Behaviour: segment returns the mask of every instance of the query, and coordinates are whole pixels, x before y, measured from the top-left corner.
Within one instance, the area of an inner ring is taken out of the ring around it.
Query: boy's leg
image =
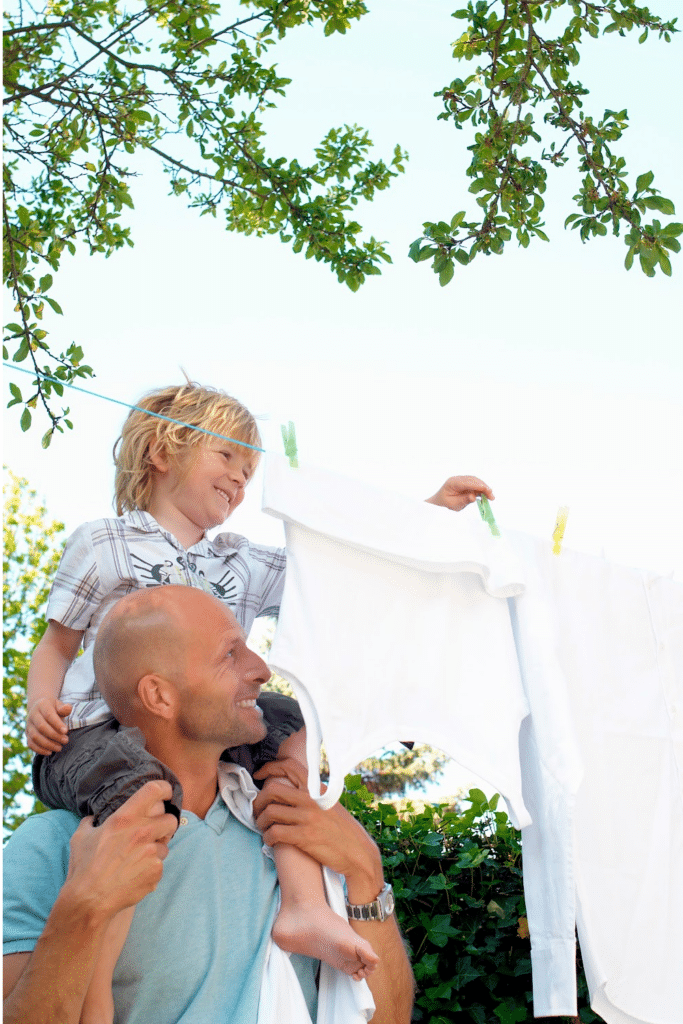
[[[169,781],[173,789],[173,794],[165,809],[179,817],[182,806],[182,790],[176,776],[145,749],[142,733],[138,729],[122,726],[111,716],[103,722],[71,731],[67,742],[61,751],[48,756],[36,755],[33,764],[33,780],[34,790],[43,803],[50,807],[69,810],[81,816],[94,815],[94,824],[99,825],[147,781],[158,779]]]
[[[276,844],[273,849],[281,892],[281,907],[273,927],[273,939],[284,950],[323,960],[335,968],[353,976],[357,980],[367,977],[375,968],[379,960],[371,945],[357,934],[346,919],[339,916],[327,904],[324,888],[321,865],[298,848],[285,844]],[[279,758],[292,757],[306,767],[305,748],[305,730],[301,730],[287,738],[279,747]],[[291,784],[286,778],[267,779],[264,788],[277,783]]]

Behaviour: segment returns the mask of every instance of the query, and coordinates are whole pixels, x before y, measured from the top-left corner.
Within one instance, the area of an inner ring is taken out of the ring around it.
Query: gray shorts
[[[174,774],[146,750],[142,733],[138,728],[122,726],[112,716],[105,721],[70,731],[68,743],[58,752],[47,756],[35,755],[32,772],[34,792],[47,807],[69,810],[81,816],[94,815],[94,824],[99,825],[147,781],[163,779],[171,783],[173,794],[166,809],[179,817],[182,806],[182,789]],[[226,749],[221,758],[240,764],[252,774],[265,764],[275,759],[280,745],[284,739],[301,729],[304,724],[298,703],[292,698],[266,690],[258,698],[268,730],[267,736],[257,744]]]

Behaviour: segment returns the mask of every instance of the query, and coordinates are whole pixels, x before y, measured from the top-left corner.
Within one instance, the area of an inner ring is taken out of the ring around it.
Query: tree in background
[[[153,154],[168,173],[172,192],[183,196],[204,215],[224,209],[227,229],[255,235],[276,234],[296,251],[325,262],[353,291],[390,256],[375,238],[359,242],[360,227],[351,214],[360,199],[370,200],[402,170],[405,156],[397,146],[389,163],[367,158],[372,144],[365,130],[348,125],[330,130],[315,150],[315,162],[303,166],[296,158],[266,155],[262,117],[289,84],[266,60],[269,47],[294,27],[321,22],[326,35],[344,31],[367,10],[361,0],[250,0],[246,3],[199,0],[149,0],[120,6],[116,0],[49,0],[46,7],[19,0],[6,6],[5,54],[5,281],[13,293],[17,318],[7,328],[14,361],[57,379],[57,383],[36,376],[28,396],[13,382],[11,403],[23,405],[21,428],[30,427],[33,409],[40,401],[51,423],[42,443],[47,447],[55,430],[71,427],[67,408],[57,415],[49,402],[54,393],[63,396],[62,382],[93,375],[77,343],[61,353],[51,351],[43,321],[47,308],[60,315],[61,307],[49,293],[64,251],[74,253],[79,240],[93,253],[108,255],[133,241],[121,217],[133,204],[130,160],[144,152]]]
[[[169,174],[171,190],[207,215],[224,208],[227,229],[255,235],[275,234],[307,257],[325,262],[354,291],[390,259],[382,242],[358,239],[361,229],[352,212],[360,199],[369,200],[403,170],[405,155],[397,145],[390,163],[369,160],[370,139],[358,126],[333,128],[318,145],[312,165],[266,153],[262,113],[284,94],[287,82],[266,59],[269,47],[294,27],[320,22],[326,35],[342,33],[369,10],[363,0],[245,0],[220,3],[207,0],[138,0],[125,9],[112,0],[51,0],[38,11],[28,0],[13,0],[5,14],[5,280],[13,294],[16,316],[8,326],[5,356],[36,371],[28,395],[12,381],[10,405],[21,405],[21,427],[28,430],[39,402],[50,420],[42,445],[70,424],[67,407],[57,414],[51,403],[63,394],[63,384],[93,374],[77,342],[61,353],[51,350],[43,315],[62,311],[50,290],[63,253],[83,241],[92,253],[108,254],[133,242],[121,217],[133,204],[129,158],[152,153]],[[429,259],[443,286],[453,278],[455,265],[470,263],[478,254],[500,254],[513,235],[521,246],[544,235],[542,215],[548,166],[561,166],[574,156],[584,177],[568,221],[584,239],[625,230],[627,269],[637,256],[643,272],[671,274],[670,253],[679,251],[680,223],[645,222],[650,211],[669,217],[675,207],[653,187],[653,171],[642,171],[629,192],[625,159],[613,150],[628,124],[626,110],[584,113],[585,87],[573,76],[584,37],[638,30],[643,43],[651,32],[668,41],[677,28],[630,0],[472,0],[453,15],[467,24],[452,48],[455,59],[477,63],[475,70],[441,88],[442,119],[473,130],[469,174],[479,210],[474,218],[461,209],[447,221],[427,222],[408,253],[417,263]],[[543,27],[557,12],[558,33],[551,37]]]
[[[36,492],[30,489],[27,480],[15,476],[11,471],[5,470],[4,496],[3,575],[3,694],[4,720],[3,781],[4,785],[3,810],[5,829],[11,831],[29,814],[45,808],[29,791],[32,752],[26,746],[24,732],[26,717],[26,683],[31,652],[45,631],[47,624],[44,613],[51,584],[61,556],[64,526],[60,522],[48,520],[46,509],[38,503]]]
[[[627,251],[625,266],[630,269],[636,256],[645,275],[654,278],[656,267],[671,276],[670,252],[679,252],[683,224],[644,220],[653,211],[667,216],[675,213],[674,204],[653,188],[653,171],[639,173],[633,191],[628,190],[626,160],[613,149],[628,126],[628,110],[605,110],[602,116],[584,111],[584,98],[590,93],[573,74],[579,63],[582,39],[615,32],[622,36],[638,28],[640,44],[653,32],[669,42],[677,19],[666,22],[632,0],[542,0],[470,0],[466,8],[456,10],[453,16],[466,22],[465,30],[453,44],[453,57],[478,66],[470,73],[455,79],[434,95],[442,97],[444,109],[438,117],[461,129],[469,123],[475,129],[467,175],[474,180],[469,189],[480,209],[473,220],[461,209],[447,222],[425,222],[423,235],[412,243],[409,254],[416,263],[430,259],[442,286],[452,280],[456,263],[466,265],[479,254],[501,254],[513,235],[523,248],[535,237],[547,241],[542,218],[548,167],[562,167],[572,159],[583,176],[579,192],[573,197],[578,210],[567,217],[565,225],[579,230],[582,241],[623,230]],[[557,34],[553,36],[545,27],[557,11]]]

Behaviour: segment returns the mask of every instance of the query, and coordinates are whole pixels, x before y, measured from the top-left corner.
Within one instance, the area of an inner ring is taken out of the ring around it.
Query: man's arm
[[[281,842],[297,846],[320,863],[325,864],[346,878],[349,903],[361,904],[375,900],[384,885],[381,857],[378,847],[358,822],[339,804],[324,812],[308,794],[300,765],[290,759],[267,765],[255,775],[260,778],[284,774],[300,788],[284,785],[272,787],[258,795],[254,803],[256,824],[268,846]],[[373,1024],[409,1024],[413,1004],[414,984],[412,972],[394,915],[383,922],[366,922],[351,920],[351,925],[361,936],[369,941],[380,958],[380,964],[367,980],[376,1005]]]
[[[78,1024],[84,1000],[107,926],[118,911],[136,904],[157,886],[162,874],[162,863],[167,853],[167,842],[178,824],[173,815],[165,814],[163,800],[171,797],[171,785],[164,781],[152,781],[142,787],[101,826],[94,829],[91,818],[85,818],[71,838],[68,874],[33,952],[12,954],[4,958],[4,1022],[12,1024]]]

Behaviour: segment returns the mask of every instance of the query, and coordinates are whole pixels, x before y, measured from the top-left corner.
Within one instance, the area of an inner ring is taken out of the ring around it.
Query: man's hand
[[[168,843],[177,828],[177,819],[165,810],[163,801],[172,797],[172,787],[167,781],[148,781],[100,826],[94,828],[91,817],[84,818],[71,839],[69,869],[60,897],[72,900],[91,912],[95,919],[109,919],[122,909],[135,905],[157,887],[162,876],[163,862],[168,852]]]
[[[351,815],[338,804],[327,810],[322,810],[309,794],[306,787],[306,779],[303,767],[295,759],[284,759],[267,764],[255,774],[255,778],[270,779],[269,783],[256,797],[253,808],[256,824],[268,846],[284,843],[296,846],[322,864],[345,876],[351,902],[362,903],[374,900],[384,884],[379,849],[369,835]],[[285,777],[290,784],[278,784],[278,777]]]
[[[480,496],[484,496],[491,500],[495,499],[492,490],[480,479],[474,476],[454,476],[445,481],[445,482],[436,494],[426,500],[430,503],[448,508],[455,511],[460,511]]]
[[[39,754],[47,756],[51,753],[61,750],[68,740],[68,732],[63,720],[72,712],[72,705],[64,703],[57,698],[42,697],[35,701],[29,708],[26,728],[27,742],[30,749]]]
[[[268,783],[253,802],[256,822],[267,844],[286,843],[296,846],[346,878],[348,899],[351,904],[366,904],[376,899],[384,884],[381,857],[377,846],[358,822],[339,804],[323,811],[307,792],[303,766],[292,758],[266,764],[254,777],[267,779]],[[367,978],[376,1006],[372,1024],[409,1024],[413,1001],[414,981],[395,917],[391,916],[383,922],[351,920],[352,929],[370,943],[380,959],[379,967]],[[278,782],[285,776],[289,782]]]

